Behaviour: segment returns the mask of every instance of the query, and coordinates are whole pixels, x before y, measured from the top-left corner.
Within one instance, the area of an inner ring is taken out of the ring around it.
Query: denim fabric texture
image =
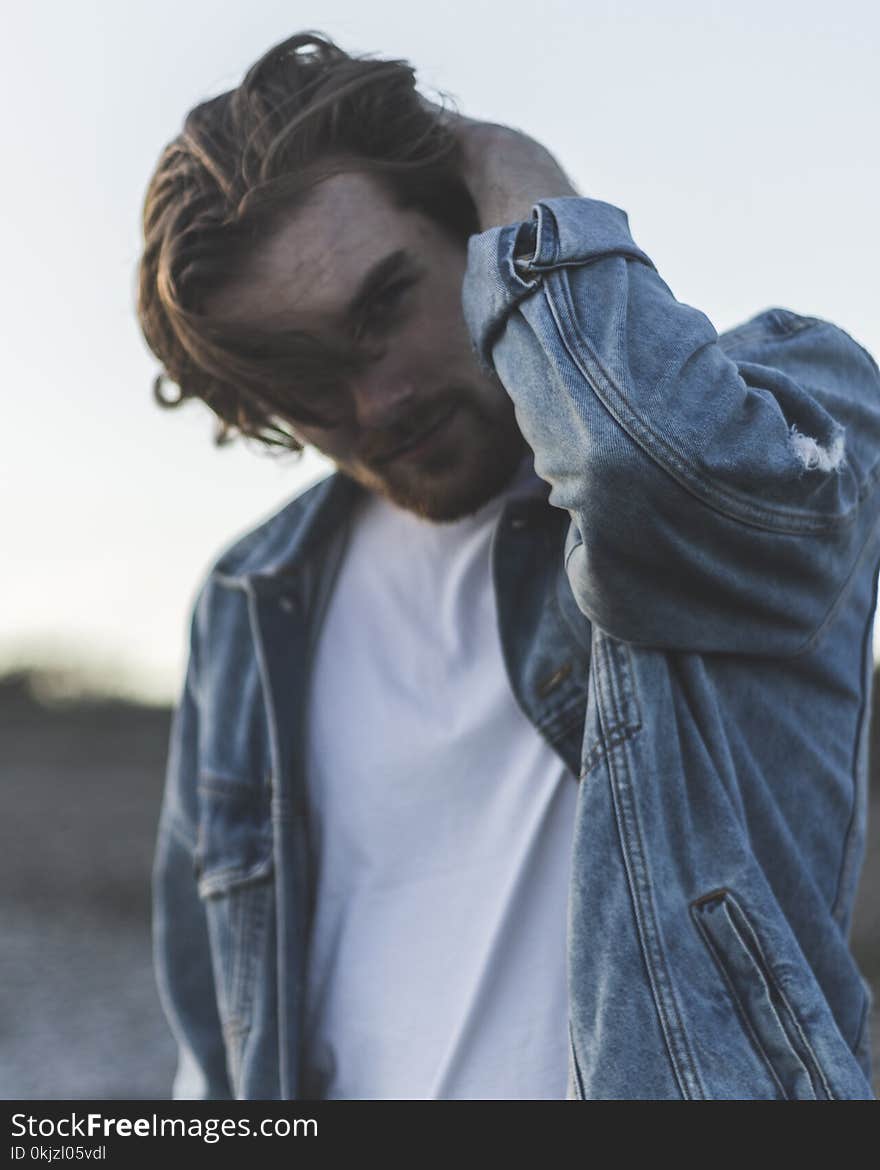
[[[869,993],[846,941],[865,842],[873,621],[880,550],[880,374],[872,357],[840,328],[823,320],[772,307],[720,337],[702,312],[678,302],[631,236],[625,212],[599,200],[567,197],[540,201],[528,220],[471,236],[462,295],[465,315],[480,360],[501,376],[548,498],[508,501],[491,549],[501,641],[512,692],[529,719],[568,766],[579,791],[571,869],[568,938],[570,1097],[584,1099],[870,1099]],[[301,744],[309,665],[360,487],[337,473],[303,494],[224,553],[207,576],[194,606],[189,666],[173,725],[154,876],[154,937],[160,994],[181,1052],[174,1094],[183,1097],[295,1098],[305,1077],[300,1039],[304,964],[313,899]]]

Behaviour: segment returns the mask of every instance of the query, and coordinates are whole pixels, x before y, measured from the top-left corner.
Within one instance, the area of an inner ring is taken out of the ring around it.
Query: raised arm
[[[779,309],[768,310],[721,339],[704,313],[678,302],[630,233],[626,212],[598,200],[579,197],[544,148],[514,131],[476,130],[469,123],[468,178],[485,230],[471,238],[463,294],[464,313],[475,345],[485,365],[494,368],[514,402],[519,426],[535,454],[536,471],[551,484],[550,501],[573,517],[565,553],[570,584],[583,613],[613,636],[635,643],[682,650],[794,655],[810,648],[868,555],[880,510],[880,379],[875,361],[846,334],[830,323]]]

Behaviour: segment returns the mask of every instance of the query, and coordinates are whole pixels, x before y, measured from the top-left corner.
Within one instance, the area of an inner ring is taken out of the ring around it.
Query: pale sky
[[[4,21],[3,100],[4,181],[0,207],[3,408],[0,459],[4,479],[2,535],[7,554],[0,606],[0,670],[18,660],[83,662],[112,675],[120,689],[158,700],[174,698],[182,675],[189,606],[202,575],[220,549],[327,469],[318,458],[278,463],[244,448],[213,448],[211,415],[199,402],[171,414],[154,406],[149,387],[156,365],[140,338],[133,311],[141,199],[156,158],[193,104],[237,83],[248,66],[272,44],[299,30],[319,29],[350,50],[407,58],[416,66],[422,88],[451,92],[464,113],[518,126],[551,147],[582,192],[626,209],[633,234],[679,299],[703,310],[721,331],[774,304],[833,320],[880,356],[878,148],[880,5],[864,0],[759,2],[542,0],[538,5],[454,0],[440,7],[385,0],[300,3],[260,0],[228,8],[203,0],[55,3],[20,4]]]

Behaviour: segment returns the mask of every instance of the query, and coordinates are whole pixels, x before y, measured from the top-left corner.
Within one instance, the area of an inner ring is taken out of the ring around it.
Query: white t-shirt
[[[565,1098],[568,1065],[566,967],[567,894],[577,781],[519,709],[510,688],[501,652],[490,568],[490,541],[505,500],[540,486],[531,467],[476,515],[451,524],[432,524],[370,494],[359,507],[316,648],[308,717],[307,782],[317,895],[307,974],[305,1035],[308,1096],[335,1098],[453,1098],[506,1099]]]

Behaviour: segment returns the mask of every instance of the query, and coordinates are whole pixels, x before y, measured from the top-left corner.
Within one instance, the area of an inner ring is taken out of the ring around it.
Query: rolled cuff
[[[634,242],[630,234],[627,213],[611,204],[580,196],[562,196],[540,201],[533,206],[531,219],[490,229],[469,238],[467,264],[462,291],[463,312],[473,343],[483,367],[493,370],[492,349],[510,314],[521,301],[539,288],[544,274],[560,267],[587,264],[611,255],[624,255],[654,268],[652,261]]]

